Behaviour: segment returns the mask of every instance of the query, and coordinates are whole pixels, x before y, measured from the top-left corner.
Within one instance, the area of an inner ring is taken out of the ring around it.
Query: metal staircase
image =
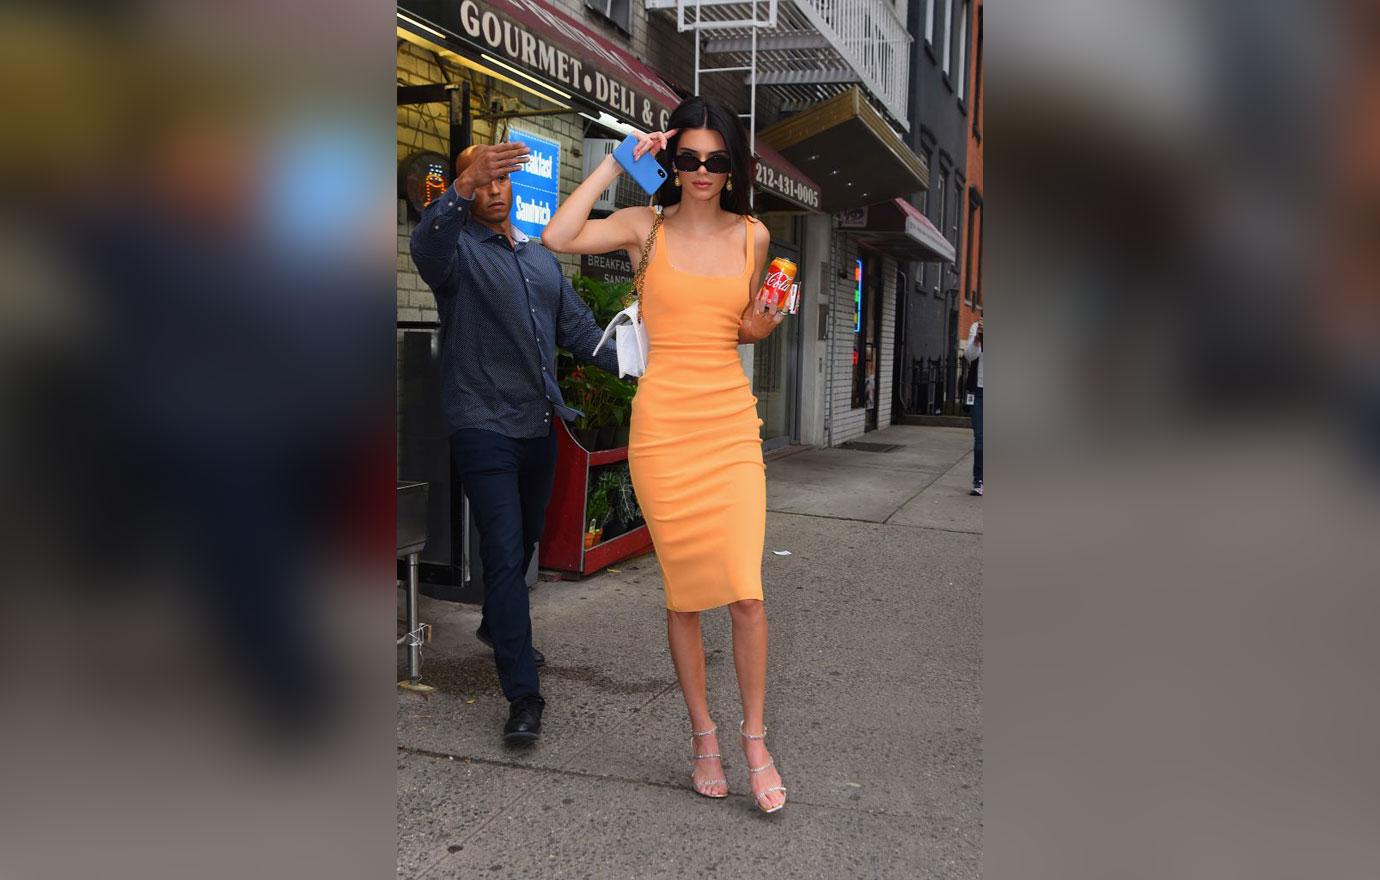
[[[756,155],[758,60],[759,33],[762,29],[777,27],[778,0],[755,0],[728,2],[721,0],[673,0],[678,30],[694,32],[695,54],[694,92],[701,95],[701,75],[745,72],[749,90],[749,112],[739,114],[747,123],[750,154]],[[705,50],[706,34],[717,34],[716,44],[732,43],[736,52]],[[726,62],[720,66],[703,67],[703,57],[708,54],[726,55]],[[647,3],[649,9],[670,8],[670,4]],[[704,10],[718,7],[720,14],[705,17]],[[755,200],[755,193],[749,189],[749,204]]]
[[[772,89],[785,112],[801,111],[856,84],[862,86],[870,101],[901,131],[909,128],[908,97],[911,37],[892,0],[646,0],[646,8],[674,15],[679,30],[695,32],[695,88],[698,93],[701,74],[743,72],[750,91],[750,131],[755,139],[757,87]]]

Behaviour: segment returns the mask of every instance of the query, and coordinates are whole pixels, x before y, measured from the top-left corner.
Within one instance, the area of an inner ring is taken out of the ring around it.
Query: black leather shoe
[[[542,712],[545,704],[544,699],[539,696],[526,696],[514,700],[510,705],[510,714],[504,728],[504,741],[509,744],[530,744],[537,740],[540,733]]]
[[[491,649],[493,649],[493,643],[487,632],[486,633],[482,627],[476,631],[476,636],[480,641]],[[545,665],[546,660],[544,654],[534,647],[533,650],[535,666],[540,667]]]

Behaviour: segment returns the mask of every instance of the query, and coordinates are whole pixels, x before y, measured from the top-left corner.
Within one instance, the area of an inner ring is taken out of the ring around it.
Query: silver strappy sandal
[[[703,790],[704,787],[721,784],[727,786],[727,779],[704,780],[697,783],[694,781],[693,768],[691,778],[693,791],[704,797],[714,799],[722,799],[728,796],[727,790],[722,794],[711,794]],[[693,755],[693,739],[717,733],[717,726],[713,725],[709,730],[698,732],[692,731],[692,769],[694,760],[709,759],[721,759],[721,753],[714,753],[699,755]]]
[[[786,803],[785,797],[786,789],[784,785],[777,785],[766,789],[755,795],[756,804],[760,811],[767,814],[775,813],[783,808]],[[778,791],[783,794],[782,802],[775,807],[768,809],[763,806],[762,797]],[[744,729],[744,722],[740,720],[740,736],[748,740],[765,740],[767,729],[764,723],[763,732],[759,735],[747,734]],[[774,762],[770,757],[765,765],[755,768],[748,768],[750,774],[755,774],[763,772],[774,766]]]

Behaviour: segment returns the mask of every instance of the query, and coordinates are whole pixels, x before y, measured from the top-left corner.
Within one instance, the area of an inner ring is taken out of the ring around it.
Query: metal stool
[[[427,521],[429,484],[424,482],[397,482],[397,558],[406,558],[408,562],[406,620],[406,633],[398,639],[397,644],[406,644],[408,651],[408,678],[398,682],[398,687],[427,695],[434,691],[433,687],[421,683],[421,646],[430,640],[430,626],[419,621],[418,603],[420,554],[425,547],[428,538]]]

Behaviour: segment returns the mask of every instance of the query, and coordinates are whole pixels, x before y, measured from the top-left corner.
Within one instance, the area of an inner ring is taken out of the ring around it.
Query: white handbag
[[[611,336],[615,336],[615,346],[619,367],[619,377],[629,376],[640,377],[645,373],[650,352],[650,345],[646,328],[640,312],[640,303],[649,257],[663,219],[661,206],[657,205],[653,207],[656,214],[651,231],[644,245],[634,280],[630,303],[609,322],[592,354],[597,354]]]
[[[640,377],[645,373],[649,346],[646,328],[640,317],[640,302],[635,302],[615,315],[606,328],[594,350],[595,355],[602,348],[612,334],[615,338],[615,348],[618,360],[620,378],[628,375]]]

